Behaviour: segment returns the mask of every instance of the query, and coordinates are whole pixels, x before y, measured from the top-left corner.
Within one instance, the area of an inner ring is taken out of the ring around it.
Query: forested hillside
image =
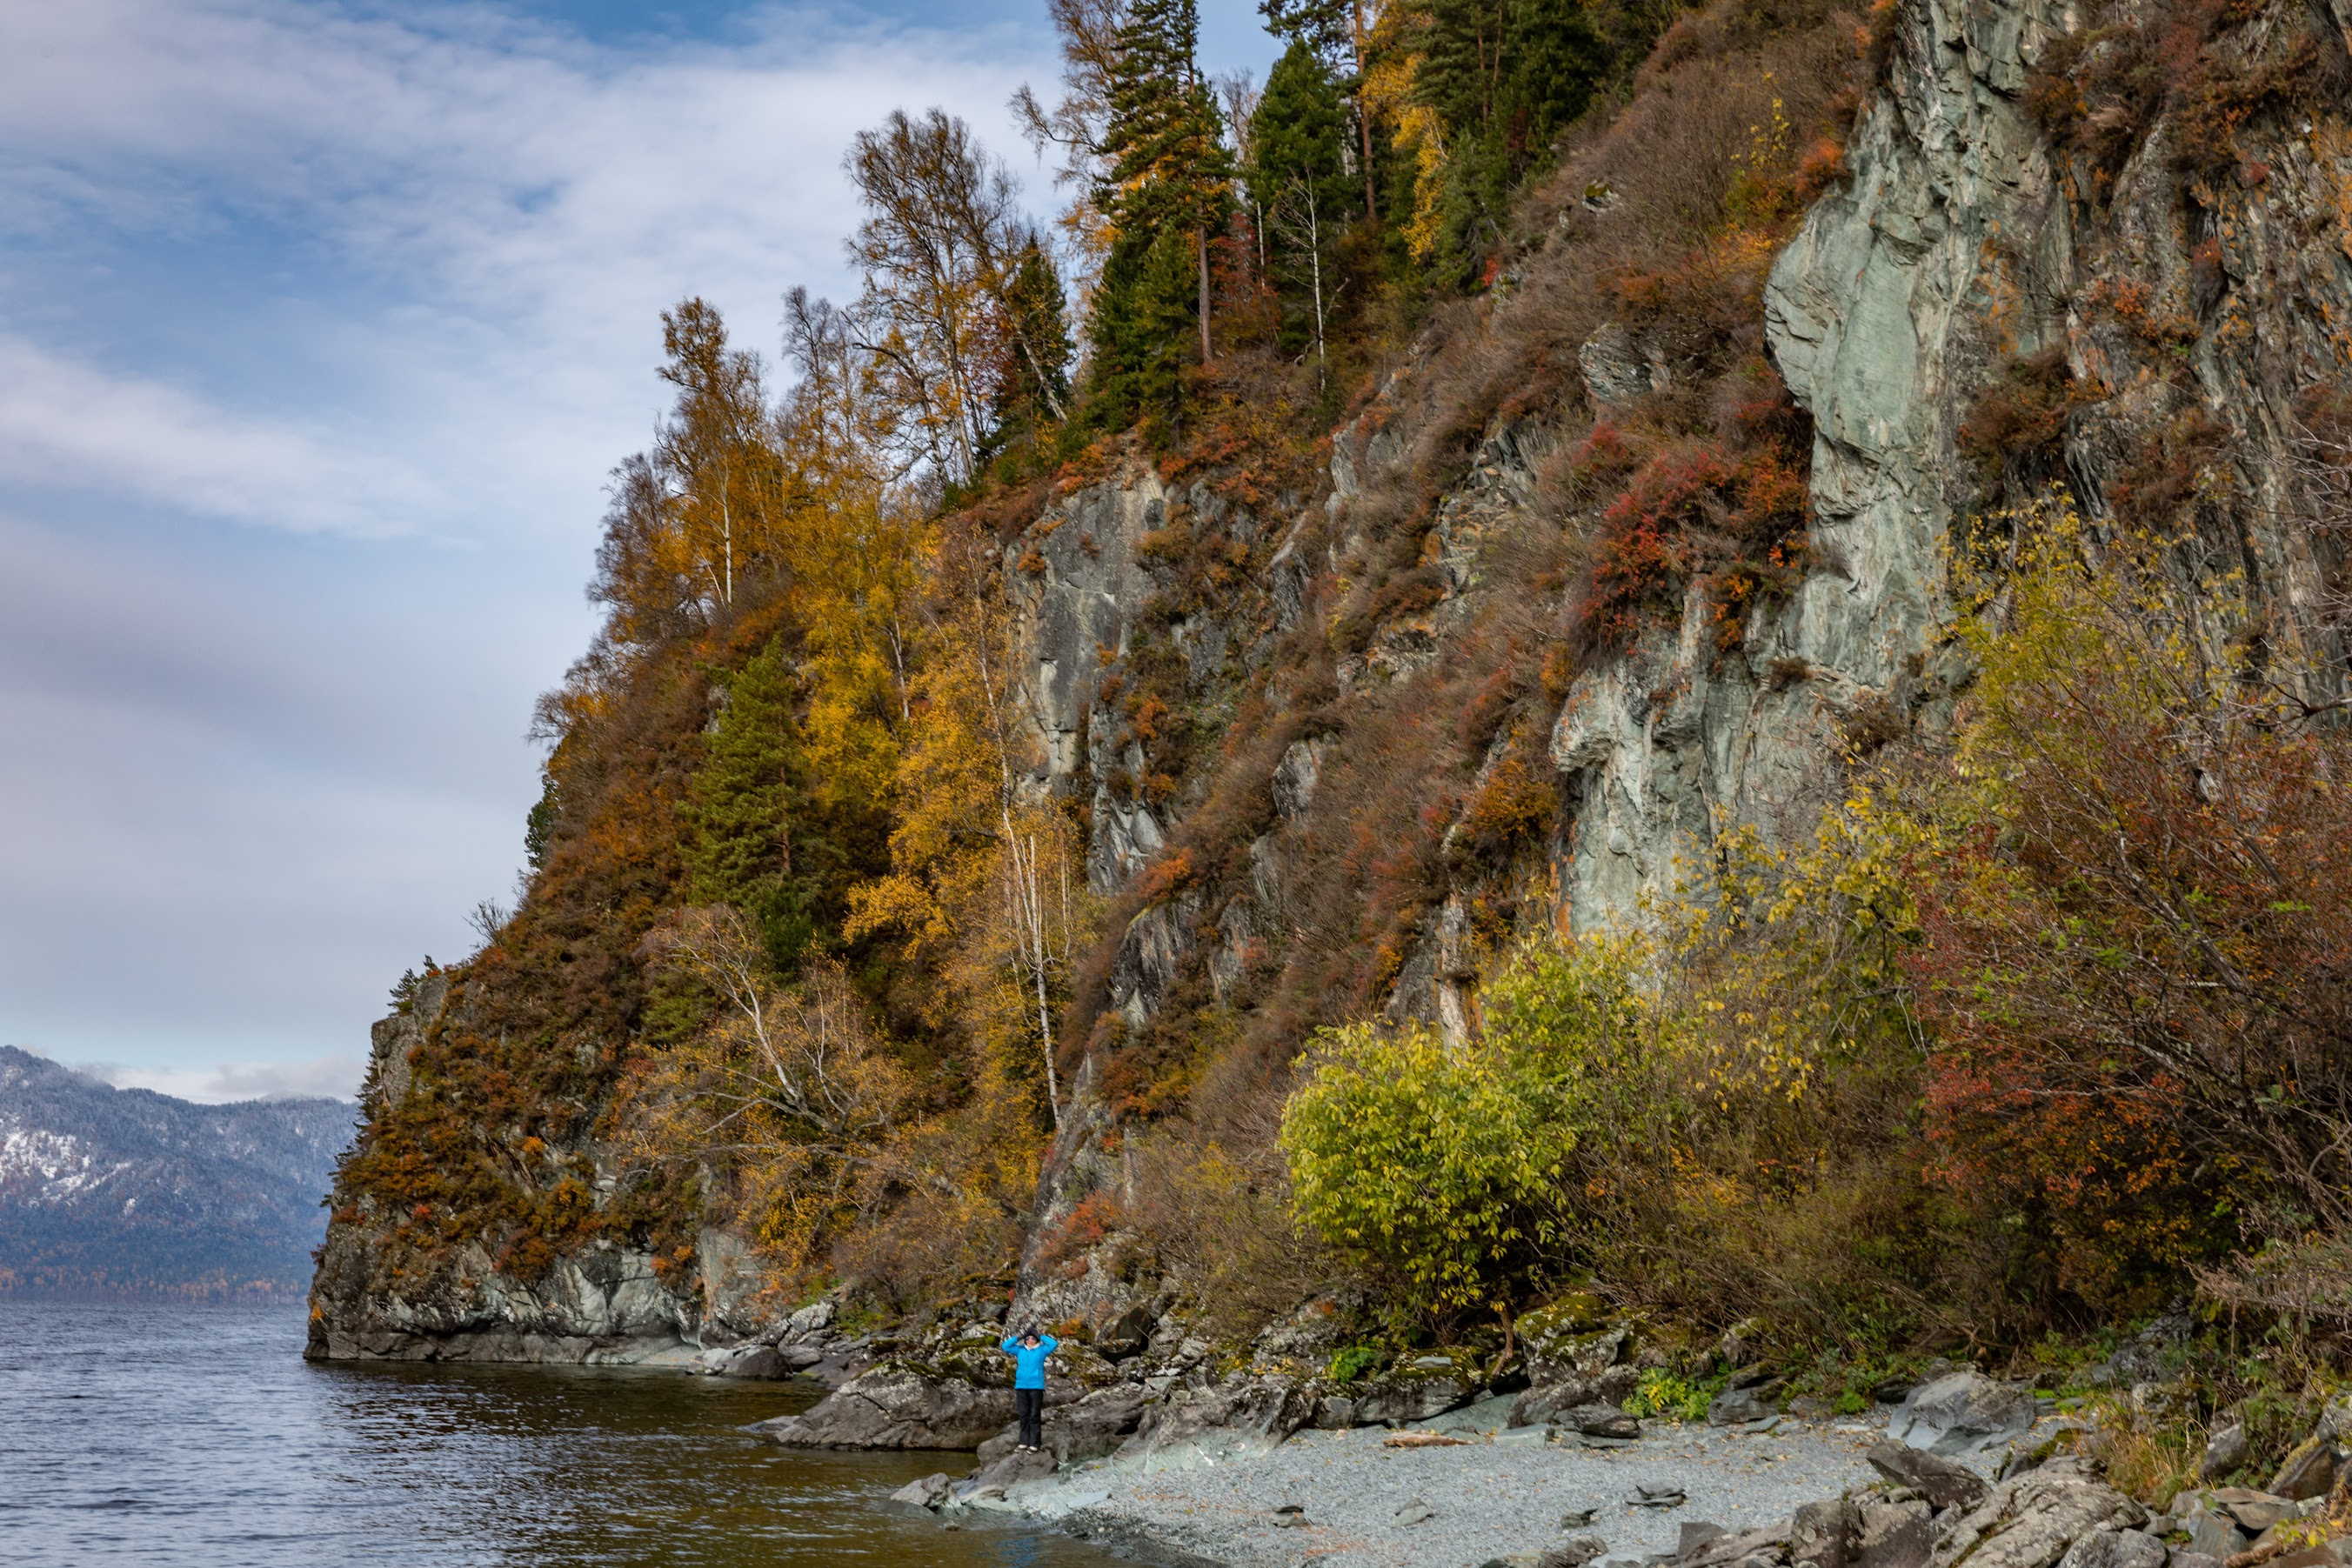
[[[320,1208],[337,1158],[350,1142],[356,1109],[347,1101],[304,1099],[198,1105],[145,1090],[119,1090],[12,1047],[0,1047],[0,1293],[196,1300],[287,1299],[299,1296],[324,1226]]]
[[[538,716],[548,755],[525,897],[466,962],[403,979],[314,1292],[314,1354],[581,1357],[741,1339],[826,1289],[882,1317],[1003,1294],[1083,1332],[1172,1312],[1237,1344],[1321,1301],[1354,1378],[1414,1343],[1510,1355],[1517,1316],[1569,1290],[1652,1323],[1659,1366],[1730,1330],[1834,1391],[1936,1349],[2042,1354],[2185,1301],[2342,1327],[2352,1107],[2342,555],[2352,456],[2352,75],[2344,16],[2294,0],[2039,5],[1726,0],[1708,5],[1269,0],[1286,49],[1262,89],[1201,75],[1187,0],[1052,0],[1066,75],[1015,107],[1063,173],[1048,220],[960,120],[908,105],[855,141],[856,298],[793,295],[776,363],[690,298],[660,322],[673,406],[652,447],[618,465],[592,587],[605,629]]]

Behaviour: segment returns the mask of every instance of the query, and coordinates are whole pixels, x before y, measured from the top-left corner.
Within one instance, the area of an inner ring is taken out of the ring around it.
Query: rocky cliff
[[[1716,8],[1675,26],[1620,110],[1580,135],[1517,219],[1506,267],[1480,297],[1444,307],[1312,460],[1228,444],[1213,461],[1124,446],[1003,531],[999,584],[1016,627],[1016,705],[1033,745],[1024,795],[1084,808],[1087,881],[1109,916],[1058,1039],[1074,1084],[1028,1226],[1024,1309],[1110,1324],[1160,1289],[1087,1256],[1072,1223],[1090,1194],[1132,1188],[1128,1129],[1175,1114],[1249,1145],[1314,1024],[1375,1012],[1470,1027],[1479,969],[1519,932],[1623,923],[1688,873],[1727,824],[1786,841],[1840,789],[1848,758],[1945,723],[1969,674],[1955,646],[1947,568],[1957,538],[1998,538],[2005,509],[2053,502],[2242,573],[2246,606],[2228,634],[2258,640],[2315,706],[2342,696],[2340,504],[2314,488],[2310,449],[2352,413],[2352,67],[2344,0],[2197,0],[2094,6],[1895,0],[1864,18],[1818,6]],[[471,1236],[427,1290],[405,1284],[384,1237],[414,1222],[354,1196],[338,1209],[316,1291],[316,1354],[563,1358],[660,1355],[761,1332],[743,1242],[625,1186],[601,1143],[595,1096],[558,1082],[469,1123],[525,1130],[559,1104],[507,1242]],[[441,1051],[511,1052],[518,1083],[548,1060],[614,1061],[628,1009],[571,1004],[526,1029],[436,980],[378,1029],[371,1107],[379,1128],[418,1094],[410,1063]],[[689,735],[708,719],[700,693],[640,695],[644,733]],[[591,979],[569,934],[551,963],[578,996],[638,982]],[[614,976],[640,923],[595,961]],[[531,1258],[528,1237],[561,1230],[566,1244]],[[400,1158],[433,1160],[421,1129]]]
[[[1811,427],[1801,570],[1726,634],[1721,582],[1694,575],[1613,654],[1581,658],[1563,691],[1533,697],[1556,806],[1543,851],[1503,873],[1455,850],[1509,749],[1503,734],[1473,751],[1432,868],[1398,924],[1344,934],[1394,947],[1361,1001],[1462,1028],[1479,943],[1491,951],[1496,916],[1585,930],[1638,919],[1643,898],[1671,892],[1732,824],[1787,842],[1838,789],[1848,757],[1944,723],[1969,675],[1949,635],[1948,551],[1980,519],[2039,502],[2075,506],[2099,529],[2139,529],[2177,540],[2195,569],[2242,570],[2247,605],[2233,634],[2263,636],[2315,706],[2344,695],[2341,506],[2307,461],[2352,372],[2352,79],[2341,6],[2048,5],[1903,0],[1871,23],[1871,79],[1828,185],[1771,258],[1756,297],[1762,350]],[[1114,1058],[1191,988],[1281,1015],[1276,1034],[1320,1009],[1301,998],[1347,966],[1318,962],[1302,906],[1369,895],[1344,886],[1348,831],[1401,766],[1399,711],[1448,728],[1501,630],[1574,612],[1575,589],[1524,569],[1525,556],[1606,526],[1573,476],[1597,429],[1711,373],[1684,319],[1608,309],[1591,277],[1542,277],[1542,263],[1624,219],[1622,141],[1606,137],[1570,159],[1554,232],[1506,287],[1400,367],[1368,412],[1335,434],[1325,490],[1290,519],[1239,606],[1191,644],[1237,650],[1280,745],[1229,744],[1179,806],[1255,791],[1265,829],[1221,869],[1127,914],[1103,999],[1119,1026],[1095,1038]],[[1512,408],[1463,363],[1512,362],[1564,319],[1580,323],[1574,382],[1549,402]],[[1363,629],[1363,580],[1404,576],[1381,557],[1402,496],[1410,496],[1418,599]],[[1086,1152],[1100,1112],[1062,1140],[1039,1233],[1110,1172]],[[1303,619],[1338,655],[1316,671],[1320,648],[1272,646],[1262,632]],[[1149,830],[1199,856],[1181,810]],[[2181,74],[2152,86],[2167,48]]]

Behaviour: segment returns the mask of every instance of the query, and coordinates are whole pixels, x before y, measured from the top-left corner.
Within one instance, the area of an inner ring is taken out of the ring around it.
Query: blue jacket
[[[1004,1354],[1013,1356],[1016,1362],[1014,1388],[1043,1390],[1045,1386],[1045,1360],[1057,1347],[1057,1341],[1049,1335],[1041,1337],[1035,1347],[1024,1346],[1018,1338],[1006,1337],[999,1346]]]

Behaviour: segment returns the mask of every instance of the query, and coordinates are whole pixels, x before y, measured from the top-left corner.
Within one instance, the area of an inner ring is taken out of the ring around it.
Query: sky
[[[465,916],[482,899],[511,901],[540,755],[525,737],[531,703],[585,647],[595,621],[583,596],[612,465],[645,444],[661,408],[658,311],[691,294],[719,305],[739,342],[774,353],[783,291],[852,292],[840,246],[857,216],[839,161],[852,133],[898,107],[961,112],[1023,178],[1041,216],[1056,197],[1004,111],[1017,83],[1049,89],[1059,73],[1042,0],[801,5],[564,0],[437,5],[280,0],[80,0],[0,6],[0,1039],[129,1084],[207,1100],[354,1091],[390,985],[427,953],[449,962],[478,945]],[[1248,0],[1202,0],[1203,66],[1263,75],[1276,53]]]

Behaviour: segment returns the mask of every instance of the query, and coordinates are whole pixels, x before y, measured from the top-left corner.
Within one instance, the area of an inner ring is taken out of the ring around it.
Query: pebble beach
[[[1471,1568],[1498,1557],[1535,1556],[1578,1535],[1600,1536],[1625,1567],[1675,1549],[1684,1523],[1704,1521],[1737,1531],[1786,1521],[1798,1505],[1874,1479],[1863,1455],[1884,1427],[1782,1423],[1768,1435],[1657,1422],[1637,1444],[1609,1449],[1527,1437],[1480,1435],[1457,1447],[1386,1448],[1380,1429],[1301,1433],[1267,1454],[1141,1474],[1103,1460],[1018,1490],[1020,1511],[1145,1557],[1201,1560],[1246,1568]],[[1642,1506],[1643,1489],[1684,1494],[1678,1506]]]

